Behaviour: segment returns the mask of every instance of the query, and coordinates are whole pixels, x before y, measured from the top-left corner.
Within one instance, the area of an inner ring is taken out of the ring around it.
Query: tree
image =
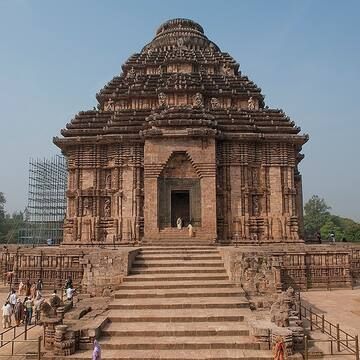
[[[321,227],[326,223],[330,216],[330,211],[331,207],[327,205],[324,199],[316,195],[313,195],[304,206],[304,228],[306,237],[313,237],[316,232],[320,231]]]
[[[4,219],[5,215],[5,211],[4,209],[6,201],[5,194],[4,196],[3,192],[0,192],[0,220]]]

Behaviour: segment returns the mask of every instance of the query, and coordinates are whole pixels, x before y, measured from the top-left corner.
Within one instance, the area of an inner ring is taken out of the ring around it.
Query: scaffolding
[[[63,226],[66,209],[66,194],[67,178],[66,161],[63,156],[57,155],[49,159],[30,159],[29,164],[29,179],[28,204],[25,216],[25,227],[20,230],[18,239],[19,243],[32,244],[57,244],[62,240],[63,232]]]

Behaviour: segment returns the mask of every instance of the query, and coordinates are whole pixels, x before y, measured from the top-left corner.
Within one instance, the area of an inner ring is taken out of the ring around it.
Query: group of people
[[[35,283],[32,284],[28,278],[25,284],[21,280],[19,285],[18,292],[13,288],[12,288],[2,309],[3,313],[3,329],[5,329],[12,326],[12,317],[14,317],[16,326],[20,326],[21,322],[27,325],[31,325],[34,309],[35,307],[36,319],[38,316],[41,304],[45,300],[42,295],[43,285],[41,278]],[[22,295],[24,299],[21,299]]]
[[[38,279],[35,283],[32,283],[29,278],[26,282],[20,281],[17,292],[13,287],[11,290],[2,309],[3,313],[3,329],[5,329],[12,326],[12,320],[15,319],[15,325],[19,327],[21,323],[28,325],[31,325],[34,311],[35,311],[35,321],[39,320],[41,304],[45,301],[45,297],[43,295],[43,287],[44,287],[42,279]],[[75,288],[73,286],[72,279],[68,278],[64,287],[67,301],[73,303],[73,298],[76,292]],[[55,289],[52,296],[57,296]]]
[[[195,235],[192,224],[191,223],[190,221],[187,227],[188,229],[188,233],[189,237],[193,237]],[[176,222],[177,227],[180,231],[184,226],[184,222],[182,218],[180,217],[179,217]]]

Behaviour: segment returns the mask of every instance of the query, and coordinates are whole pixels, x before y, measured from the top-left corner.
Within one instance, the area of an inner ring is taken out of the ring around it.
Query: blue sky
[[[359,34],[360,18],[360,2],[350,0],[345,2],[320,0],[284,1],[253,0],[243,1],[186,1],[166,1],[64,0],[60,1],[38,0],[0,0],[0,190],[6,194],[8,211],[21,210],[26,206],[27,198],[28,161],[30,157],[47,157],[58,152],[51,140],[78,111],[91,108],[96,105],[95,94],[115,75],[120,73],[121,64],[132,54],[141,50],[152,38],[156,29],[162,22],[175,17],[191,18],[203,26],[208,37],[219,45],[222,50],[230,53],[240,64],[240,69],[262,88],[267,105],[284,110],[311,138],[303,149],[305,157],[301,165],[305,200],[314,194],[324,197],[335,213],[360,220],[360,194],[359,139],[360,121],[357,105],[360,58]]]

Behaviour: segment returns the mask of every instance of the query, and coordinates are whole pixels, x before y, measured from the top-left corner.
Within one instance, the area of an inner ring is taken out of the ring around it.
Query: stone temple
[[[138,53],[131,56],[122,67],[122,73],[114,77],[96,96],[98,104],[96,109],[80,112],[61,132],[62,136],[54,138],[54,142],[67,157],[68,169],[67,211],[64,230],[64,245],[126,244],[130,242],[159,243],[164,240],[186,237],[186,229],[178,231],[175,221],[181,216],[185,228],[190,222],[194,229],[194,242],[226,244],[235,242],[246,244],[291,243],[303,241],[302,222],[302,185],[298,165],[303,157],[300,152],[308,137],[300,134],[300,129],[281,110],[268,108],[259,87],[241,73],[239,63],[205,36],[203,28],[195,22],[187,19],[173,19],[162,24],[156,32],[154,39]]]

